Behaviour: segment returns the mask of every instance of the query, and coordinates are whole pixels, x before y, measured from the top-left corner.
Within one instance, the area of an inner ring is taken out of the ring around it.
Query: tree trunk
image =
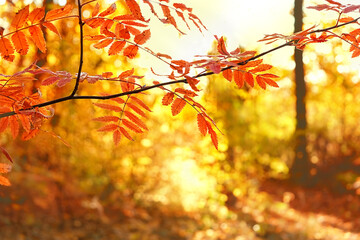
[[[295,142],[295,158],[290,170],[290,177],[293,182],[297,184],[304,185],[309,185],[310,179],[310,168],[309,159],[307,151],[307,143],[306,132],[307,128],[306,109],[306,87],[304,75],[303,52],[295,48],[294,56],[296,65],[295,70],[295,85],[296,107],[296,119]],[[295,22],[295,32],[298,32],[302,30],[303,22],[303,0],[295,0],[294,14]]]

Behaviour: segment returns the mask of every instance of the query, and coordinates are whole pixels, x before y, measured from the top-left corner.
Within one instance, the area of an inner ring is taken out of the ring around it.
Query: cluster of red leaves
[[[128,95],[123,98],[120,97],[112,98],[109,101],[114,103],[94,103],[95,106],[112,112],[112,114],[107,114],[107,115],[95,118],[92,120],[107,123],[98,129],[99,132],[112,132],[115,145],[118,145],[120,141],[122,136],[123,136],[130,140],[134,140],[133,139],[127,130],[130,130],[136,133],[142,133],[149,130],[146,125],[141,118],[146,118],[145,110],[151,112],[151,109],[139,98],[134,95]],[[112,79],[118,79],[120,82],[122,92],[126,93],[135,90],[137,85],[137,89],[142,87],[136,83],[136,79],[139,79],[140,77],[133,75],[135,69],[133,69],[122,72],[117,78]],[[101,76],[108,78],[113,74],[111,73],[105,73]]]
[[[0,53],[3,59],[13,62],[15,56],[14,55],[15,51],[21,55],[27,55],[29,48],[29,44],[24,30],[28,30],[31,38],[40,51],[46,52],[46,44],[41,26],[46,28],[60,36],[59,32],[53,23],[50,22],[66,17],[71,13],[72,9],[72,5],[67,5],[60,9],[56,9],[52,10],[45,14],[45,7],[37,8],[33,9],[30,13],[28,5],[17,13],[12,21],[10,28],[11,32],[7,34],[4,34],[4,28],[0,27]]]

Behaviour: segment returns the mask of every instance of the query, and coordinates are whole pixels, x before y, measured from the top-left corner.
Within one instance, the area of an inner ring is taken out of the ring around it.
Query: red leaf
[[[138,126],[126,119],[122,119],[122,121],[123,125],[130,129],[131,130],[137,133],[141,133],[143,132]]]
[[[43,33],[40,27],[38,26],[31,26],[29,29],[29,31],[35,44],[39,49],[41,52],[45,53],[46,51],[46,45]]]
[[[222,73],[225,79],[226,79],[231,82],[233,77],[233,74],[231,69],[228,69],[222,72]]]
[[[150,30],[146,30],[142,32],[142,33],[135,36],[134,41],[135,43],[141,45],[143,44],[150,38],[151,34]]]
[[[8,128],[9,118],[7,117],[3,118],[1,118],[0,121],[0,133],[6,130],[7,126]]]
[[[140,119],[135,115],[128,111],[124,111],[125,116],[129,118],[129,120],[130,120],[138,126],[145,130],[149,130],[148,129],[143,121]]]
[[[96,28],[98,27],[105,22],[105,19],[99,18],[90,18],[92,19],[87,19],[85,22],[85,24],[89,25],[88,26],[92,28]]]
[[[132,141],[133,141],[133,139],[127,131],[122,127],[120,127],[120,132],[127,138]]]
[[[53,24],[49,22],[46,22],[42,23],[42,25],[59,36],[60,38],[61,36],[54,24]]]
[[[171,104],[173,101],[175,94],[174,96],[174,92],[170,92],[166,93],[162,99],[162,104],[166,106]]]
[[[257,77],[256,75],[256,80],[258,84],[261,88],[265,90],[266,89],[266,85],[265,82],[264,82],[262,77],[258,75]]]
[[[186,105],[186,101],[182,98],[176,98],[172,104],[171,108],[172,112],[172,115],[175,116],[180,113],[185,106]]]
[[[102,132],[114,131],[115,130],[119,127],[118,126],[117,124],[110,124],[106,125],[98,129],[97,131]]]
[[[138,46],[134,45],[130,45],[124,49],[124,54],[123,52],[124,56],[125,56],[131,59],[134,58],[135,58],[136,55],[138,51]]]
[[[0,145],[0,149],[3,155],[11,162],[13,162],[13,161],[9,153],[1,146]]]
[[[201,116],[203,115],[199,113],[197,116],[197,120],[198,128],[202,135],[205,136],[208,130],[207,123],[207,122],[203,116]]]
[[[40,20],[44,17],[45,13],[45,7],[40,7],[42,8],[35,8],[30,14],[28,18],[28,20],[32,23],[30,24],[35,24],[40,22]]]
[[[131,12],[134,16],[135,17],[140,20],[145,21],[144,17],[142,15],[140,8],[138,4],[135,0],[125,0],[127,5],[129,8]]]
[[[146,114],[140,109],[135,105],[131,103],[128,102],[127,105],[128,106],[135,112],[141,116],[144,117],[146,117]]]
[[[64,7],[59,9],[55,9],[50,11],[46,14],[45,21],[49,21],[60,18],[64,17],[70,14],[72,10],[73,6],[69,4],[65,6]]]
[[[11,116],[13,117],[10,117],[9,122],[10,128],[12,135],[13,139],[14,139],[18,136],[19,130],[19,123],[16,117],[15,116]]]
[[[254,87],[254,79],[252,74],[248,72],[245,72],[244,74],[244,78],[247,83],[252,87]]]
[[[99,13],[100,7],[99,3],[97,2],[92,12],[91,16],[94,17]]]
[[[105,122],[115,122],[119,121],[120,118],[116,116],[102,116],[104,117],[99,117],[91,119],[94,121]]]
[[[211,137],[212,142],[216,149],[218,150],[218,141],[216,132],[212,129],[211,125],[208,121],[207,123],[208,131]]]
[[[119,143],[121,139],[121,133],[118,129],[114,131],[113,134],[113,140],[115,145],[117,146]]]
[[[242,71],[238,68],[239,69],[235,69],[234,72],[234,80],[238,87],[241,88],[243,87],[244,83],[244,75]]]
[[[220,54],[225,55],[230,55],[226,48],[224,39],[223,38],[222,36],[218,41],[217,49]]]
[[[0,37],[0,51],[1,55],[4,59],[12,62],[14,59],[14,55],[12,55],[14,52],[13,46],[11,44],[10,40],[2,37],[1,39]]]
[[[151,112],[152,112],[150,108],[141,100],[133,96],[130,97],[130,98],[143,108],[148,111]]]
[[[115,41],[110,47],[108,51],[108,54],[111,55],[115,55],[117,54],[122,50],[126,43],[125,41]]]
[[[18,11],[13,20],[11,24],[11,28],[12,27],[16,29],[23,27],[29,15],[29,5],[27,5],[27,6],[19,11]]]
[[[29,140],[37,135],[39,131],[39,129],[33,129],[28,132],[24,132],[22,135],[21,139],[24,141],[25,141]]]
[[[106,47],[112,43],[113,41],[113,39],[109,38],[102,40],[97,43],[93,45],[94,48],[101,49]]]

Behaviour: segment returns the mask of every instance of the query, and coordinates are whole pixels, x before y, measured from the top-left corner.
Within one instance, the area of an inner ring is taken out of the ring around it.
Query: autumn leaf
[[[70,14],[72,10],[73,6],[69,4],[65,6],[64,7],[59,9],[55,9],[50,11],[46,14],[45,21],[49,21],[60,18],[64,17]]]
[[[262,89],[266,90],[266,83],[264,82],[262,77],[258,75],[257,77],[256,75],[256,80],[258,84]]]
[[[43,23],[42,24],[42,25],[51,31],[56,34],[61,38],[61,36],[55,25],[49,22],[45,22]]]
[[[9,117],[4,118],[0,119],[0,133],[4,131],[5,131],[8,126],[9,121]]]
[[[128,111],[124,111],[124,115],[130,120],[138,126],[145,130],[149,130],[148,129],[143,121],[140,119],[135,115]]]
[[[0,173],[7,173],[11,171],[12,167],[10,164],[2,163],[0,163]]]
[[[129,107],[135,112],[141,116],[144,117],[146,117],[146,115],[142,110],[132,103],[128,102],[127,105]]]
[[[97,2],[91,14],[92,17],[94,17],[98,15],[100,8],[100,6],[98,2]]]
[[[218,41],[217,49],[220,54],[225,55],[230,55],[226,48],[224,38],[223,40],[223,35]]]
[[[116,130],[118,127],[118,125],[116,124],[110,124],[106,125],[96,130],[99,132],[107,132]]]
[[[11,162],[13,162],[13,161],[10,155],[6,150],[6,149],[1,146],[0,145],[0,150],[5,157]]]
[[[35,24],[40,22],[40,20],[44,17],[45,13],[45,7],[40,7],[42,8],[35,8],[29,15],[28,20],[32,23],[30,24]]]
[[[26,55],[29,49],[29,45],[27,41],[26,37],[24,33],[20,31],[19,31],[15,33],[11,36],[11,39],[16,51],[17,52],[22,55]]]
[[[135,0],[125,0],[126,3],[134,17],[135,17],[140,20],[145,21],[144,17],[142,15],[140,8],[138,4]]]
[[[137,133],[143,133],[143,131],[135,124],[126,119],[122,119],[122,124],[131,130]]]
[[[97,43],[93,45],[94,48],[101,49],[106,47],[112,43],[113,41],[113,39],[109,38],[105,38],[107,39],[102,40]]]
[[[9,39],[3,37],[1,38],[0,39],[0,51],[1,55],[4,59],[12,62],[14,59],[14,55],[11,55],[15,52],[14,51],[13,47]]]
[[[131,59],[134,58],[135,58],[136,55],[138,51],[138,46],[134,45],[130,45],[124,49],[123,55]]]
[[[39,49],[41,52],[45,53],[46,51],[46,45],[43,33],[40,27],[38,26],[31,26],[29,29],[29,31],[35,44]]]
[[[25,23],[29,15],[29,5],[27,5],[27,6],[19,11],[18,11],[13,20],[11,24],[11,27],[17,29],[22,28]]]
[[[244,74],[244,78],[247,83],[252,87],[254,87],[254,79],[252,74],[248,72],[245,72]]]
[[[166,106],[171,104],[173,101],[175,95],[174,92],[169,92],[165,94],[162,99],[162,105]]]
[[[207,121],[208,133],[210,134],[212,142],[216,149],[218,150],[218,140],[216,132],[214,131],[210,123],[208,122]]]
[[[134,41],[135,43],[141,45],[143,44],[150,38],[151,34],[150,30],[146,30],[142,32],[142,33],[135,36]]]
[[[39,129],[33,129],[28,132],[24,132],[22,135],[21,139],[24,141],[25,141],[29,140],[33,138],[39,133]]]
[[[239,88],[242,88],[244,84],[244,75],[242,71],[238,68],[239,69],[235,69],[234,72],[234,81]]]
[[[127,138],[132,141],[134,140],[131,136],[127,131],[125,131],[127,130],[122,127],[120,127],[120,132]]]
[[[182,98],[176,98],[173,102],[171,106],[172,114],[174,116],[175,116],[180,113],[185,106],[186,105],[186,101]]]
[[[116,147],[119,143],[121,139],[121,133],[118,129],[114,131],[113,134],[113,140]]]
[[[109,104],[103,103],[93,103],[94,105],[103,109],[109,110],[117,112],[121,112],[122,110],[122,108],[120,107]]]
[[[226,79],[231,82],[233,77],[233,74],[231,69],[226,69],[228,70],[224,70],[222,73],[225,79]]]
[[[125,41],[115,41],[110,47],[108,51],[108,54],[111,55],[117,55],[122,50],[126,43]]]
[[[202,135],[204,136],[206,135],[208,131],[207,122],[203,116],[203,115],[199,113],[197,116],[197,122],[198,128]]]
[[[116,122],[120,120],[120,118],[116,116],[103,116],[101,117],[94,118],[91,120],[95,121],[104,122]]]

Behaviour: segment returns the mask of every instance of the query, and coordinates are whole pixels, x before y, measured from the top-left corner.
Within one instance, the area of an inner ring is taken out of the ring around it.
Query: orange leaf
[[[130,129],[131,130],[137,133],[141,133],[143,132],[138,126],[126,119],[122,119],[122,121],[123,125]]]
[[[94,103],[95,106],[108,110],[114,111],[116,112],[120,112],[122,111],[122,107],[121,109],[120,107],[109,104],[103,103]]]
[[[34,129],[32,130],[28,131],[30,132],[24,132],[22,135],[21,139],[24,141],[25,141],[29,140],[37,135],[39,131],[39,129]]]
[[[130,97],[130,98],[143,108],[148,111],[151,112],[152,112],[150,108],[141,100],[133,96]]]
[[[146,114],[140,109],[135,105],[131,103],[128,102],[127,105],[128,106],[135,112],[141,116],[144,117],[146,117]]]
[[[87,19],[85,22],[85,24],[89,25],[88,26],[92,28],[96,28],[103,24],[105,21],[105,19],[99,18],[94,18],[90,19]]]
[[[124,56],[126,56],[131,59],[135,57],[138,51],[138,46],[134,45],[131,45],[127,47],[124,50]]]
[[[99,3],[96,3],[96,4],[92,12],[91,16],[94,17],[99,13],[100,7]]]
[[[257,77],[256,75],[256,80],[258,84],[261,88],[265,90],[266,89],[266,85],[265,82],[264,82],[262,77],[258,75]]]
[[[10,164],[2,163],[0,163],[0,173],[7,173],[11,171],[12,167]]]
[[[26,39],[26,37],[24,33],[20,31],[18,31],[12,35],[11,39],[16,51],[20,54],[22,55],[26,55],[29,49],[29,45]]]
[[[259,60],[254,60],[249,62],[245,65],[243,66],[246,68],[251,67],[255,67],[262,63],[263,60],[261,59],[257,59]]]
[[[245,72],[244,74],[244,78],[247,83],[252,87],[254,87],[254,79],[252,74],[248,72]]]
[[[174,92],[170,92],[166,93],[162,99],[162,104],[166,106],[171,104],[173,101],[175,94],[174,96]]]
[[[150,38],[151,34],[150,30],[146,30],[141,33],[135,36],[134,41],[137,44],[141,45],[143,44]]]
[[[110,47],[108,51],[108,54],[111,55],[115,55],[117,54],[122,50],[126,43],[125,41],[115,41]]]
[[[125,0],[127,5],[129,8],[131,12],[134,16],[135,17],[140,20],[145,21],[144,17],[142,15],[140,8],[138,4],[135,0]]]
[[[61,36],[57,29],[55,25],[49,22],[45,22],[43,23],[42,24],[42,25],[59,36],[61,39]]]
[[[0,185],[7,186],[11,186],[11,185],[10,181],[6,178],[2,176],[0,176]]]
[[[176,98],[172,104],[171,108],[172,112],[172,115],[175,116],[180,113],[185,106],[186,105],[186,101],[182,98]]]
[[[102,116],[104,117],[99,117],[91,119],[94,121],[107,122],[111,122],[111,121],[115,122],[119,121],[119,117],[115,116]]]
[[[12,116],[14,117],[10,117],[9,123],[13,139],[15,139],[17,136],[19,132],[19,123],[16,117]]]
[[[212,142],[216,149],[218,150],[218,141],[216,132],[212,129],[211,124],[207,122],[208,130],[209,133],[211,137]]]
[[[39,49],[41,52],[45,53],[46,51],[46,45],[43,33],[40,27],[38,26],[31,26],[29,29],[29,31],[35,44]]]
[[[1,39],[0,37],[0,52],[2,56],[4,59],[12,62],[14,58],[14,55],[12,55],[14,52],[13,46],[11,44],[10,40],[2,37]]]
[[[28,20],[32,23],[30,24],[35,24],[40,22],[40,20],[44,17],[45,13],[45,7],[40,7],[42,8],[35,8],[30,14],[28,18]]]
[[[7,117],[3,118],[1,118],[0,121],[0,133],[6,130],[7,126],[8,128],[9,118]]]
[[[102,132],[114,131],[115,130],[119,127],[118,126],[117,124],[110,124],[106,125],[98,129],[97,131]]]
[[[225,79],[226,79],[231,82],[232,80],[233,74],[231,69],[228,69],[222,72],[222,73]]]
[[[29,5],[26,6],[26,7],[17,12],[11,24],[11,28],[12,27],[16,29],[23,27],[29,15]]]
[[[17,116],[21,123],[23,128],[26,132],[30,132],[31,128],[31,124],[28,116],[26,116],[22,114],[18,114]]]
[[[197,88],[196,84],[197,85],[199,82],[200,81],[195,78],[189,77],[190,76],[185,76],[186,79],[191,88],[195,91],[201,91]]]
[[[207,123],[207,122],[204,117],[203,117],[201,113],[200,112],[197,116],[197,120],[198,128],[202,135],[205,136],[208,130]]]
[[[255,68],[249,71],[249,72],[253,73],[262,72],[268,70],[272,68],[272,65],[266,64],[261,64],[259,65]]]
[[[243,87],[244,83],[244,75],[242,71],[238,68],[239,69],[234,70],[234,80],[238,87],[241,88]]]
[[[133,139],[127,131],[122,127],[120,127],[120,132],[127,138],[132,141],[133,141]]]
[[[0,145],[0,149],[3,155],[11,162],[13,162],[13,161],[9,153],[1,146]]]
[[[140,119],[135,115],[128,111],[124,111],[125,116],[129,118],[129,120],[130,120],[134,123],[140,127],[145,130],[149,130],[148,129],[143,121]]]
[[[101,49],[106,47],[112,43],[113,41],[113,39],[109,38],[102,40],[97,43],[93,45],[94,48]]]
[[[113,140],[115,145],[117,146],[119,143],[121,139],[121,133],[118,129],[114,131],[113,134]]]
[[[65,6],[64,7],[59,9],[55,9],[50,11],[46,14],[45,21],[48,21],[64,17],[70,14],[72,10],[73,6],[69,4]]]
[[[104,17],[113,13],[116,11],[116,4],[114,3],[112,4],[104,11],[99,14],[99,17]]]
[[[225,55],[229,55],[229,54],[226,48],[224,39],[223,38],[222,36],[218,41],[217,49],[220,54]]]

